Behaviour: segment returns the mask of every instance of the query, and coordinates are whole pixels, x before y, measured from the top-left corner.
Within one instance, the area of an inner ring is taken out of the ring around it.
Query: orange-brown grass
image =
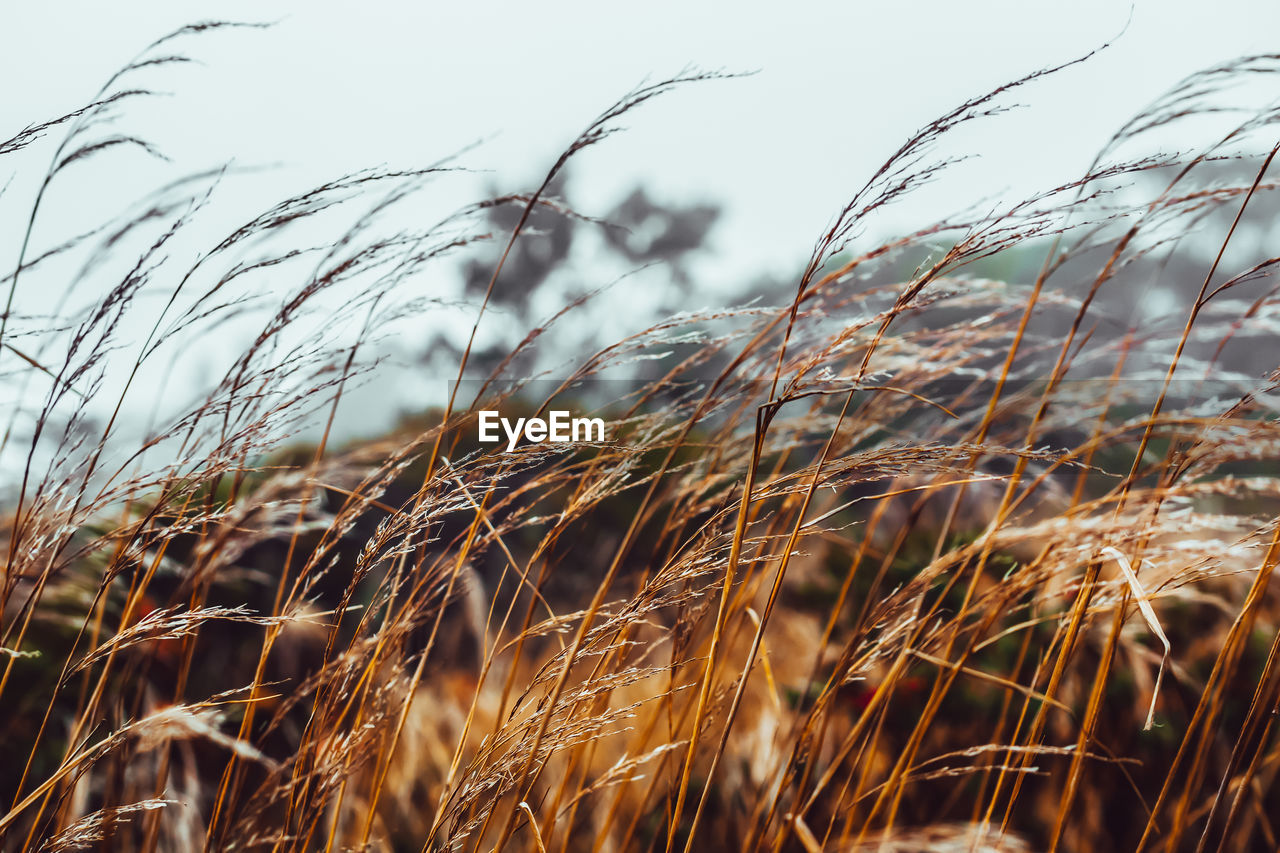
[[[120,282],[83,279],[98,291],[84,311],[53,321],[14,309],[51,258],[97,239],[91,234],[42,255],[24,240],[0,334],[5,379],[43,390],[29,431],[15,410],[4,439],[27,460],[4,526],[1,837],[4,850],[871,850],[1165,850],[1274,848],[1280,671],[1271,575],[1280,554],[1274,372],[1277,303],[1267,258],[1222,259],[1271,185],[1271,158],[1240,153],[1274,137],[1275,113],[1252,114],[1192,155],[1120,159],[1153,132],[1214,113],[1209,95],[1241,76],[1280,70],[1275,57],[1256,57],[1196,75],[1122,129],[1088,175],[994,212],[958,216],[870,247],[864,229],[879,209],[945,171],[928,152],[952,127],[1000,112],[1007,95],[1039,74],[970,101],[921,130],[840,211],[782,302],[679,315],[575,362],[551,385],[508,372],[545,339],[535,328],[487,381],[470,377],[464,352],[450,401],[375,441],[287,445],[288,430],[308,416],[330,425],[347,386],[369,371],[374,332],[426,308],[407,294],[441,255],[493,238],[500,255],[474,323],[478,328],[534,209],[566,210],[546,193],[575,153],[608,137],[621,115],[673,87],[714,78],[698,73],[635,90],[588,127],[534,191],[471,207],[421,233],[376,236],[381,216],[434,172],[357,174],[287,200],[210,245],[183,275],[159,281],[166,242],[193,229],[188,202],[166,195],[109,234],[102,253],[136,231],[150,242]],[[128,378],[116,409],[149,397],[131,378],[171,348],[241,312],[247,280],[264,271],[293,286],[222,381],[134,449],[85,414],[109,369]],[[44,186],[61,180],[65,165],[135,141],[100,134],[142,70],[177,61],[168,45],[209,25],[156,42],[82,111],[0,144],[10,154],[64,131]],[[606,442],[504,448],[476,443],[476,410],[539,411],[572,401],[611,419]],[[1171,324],[1116,322],[1113,292],[1161,269],[1193,223],[1217,240],[1194,280],[1166,285],[1185,302]],[[366,197],[374,203],[338,240],[294,245],[289,228]],[[138,296],[158,291],[165,308],[141,343],[120,338]],[[1017,251],[1043,260],[1025,281],[984,278],[978,263]],[[509,235],[473,234],[477,213],[496,203],[522,212]],[[629,364],[667,351],[654,378],[627,380]],[[1227,156],[1250,171],[1225,180],[1214,168]],[[1155,191],[1115,193],[1116,182],[1137,176]]]

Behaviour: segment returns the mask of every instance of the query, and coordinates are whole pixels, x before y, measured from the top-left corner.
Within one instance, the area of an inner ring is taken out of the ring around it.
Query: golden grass
[[[362,173],[284,201],[213,243],[178,277],[159,258],[208,198],[198,180],[109,231],[99,252],[142,233],[145,249],[117,282],[90,273],[91,304],[52,323],[14,308],[50,259],[92,243],[94,234],[36,256],[27,229],[0,330],[5,377],[44,392],[29,429],[16,409],[3,439],[27,460],[4,529],[2,847],[7,850],[668,850],[1241,850],[1276,847],[1277,606],[1269,582],[1280,553],[1275,296],[1269,258],[1237,259],[1226,250],[1267,191],[1272,157],[1238,153],[1274,136],[1275,112],[1251,114],[1193,155],[1118,159],[1152,133],[1212,113],[1207,95],[1243,75],[1280,71],[1275,57],[1255,57],[1190,78],[1120,131],[1087,176],[1003,209],[946,220],[867,248],[867,218],[946,169],[928,154],[943,133],[1001,111],[1004,97],[1045,71],[965,103],[910,138],[821,234],[788,302],[680,315],[579,360],[551,388],[508,371],[542,336],[535,328],[487,380],[466,369],[480,323],[534,210],[565,210],[548,192],[575,153],[610,136],[619,117],[668,89],[717,77],[696,73],[635,90],[586,128],[533,192],[471,207],[418,234],[377,235],[380,217],[436,172]],[[308,417],[332,424],[346,388],[368,370],[375,331],[424,307],[408,294],[431,264],[485,236],[468,230],[492,203],[519,210],[489,280],[448,404],[375,441],[288,449],[288,430]],[[239,313],[256,274],[297,282],[220,383],[137,447],[120,448],[114,424],[86,420],[108,370],[129,377],[111,412],[149,392],[133,384],[157,358]],[[67,164],[137,141],[102,135],[137,71],[180,60],[164,51],[209,25],[160,40],[109,82],[90,107],[0,144],[10,154],[64,132],[29,219]],[[1221,249],[1200,268],[1174,325],[1116,323],[1112,291],[1163,271],[1192,224],[1213,234]],[[474,441],[478,409],[536,412],[568,402],[606,414],[614,430],[603,444],[495,446]],[[374,203],[338,241],[291,243],[292,227],[365,197]],[[1039,274],[1023,282],[984,278],[979,263],[1018,252],[1044,256]],[[141,295],[163,293],[163,309],[142,342],[121,339]],[[669,350],[657,379],[625,379],[635,358]],[[1114,192],[1119,180],[1160,180],[1150,196]],[[1251,169],[1224,180],[1217,166],[1226,157]]]

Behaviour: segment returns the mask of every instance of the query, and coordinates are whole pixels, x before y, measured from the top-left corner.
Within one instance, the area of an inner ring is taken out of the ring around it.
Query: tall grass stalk
[[[1085,175],[992,211],[976,207],[875,245],[878,213],[952,168],[933,152],[961,124],[997,121],[1012,94],[1067,66],[1036,73],[966,102],[920,130],[838,211],[783,300],[678,314],[553,370],[516,368],[560,357],[545,331],[578,318],[585,296],[533,330],[486,376],[474,369],[476,345],[496,295],[521,286],[509,263],[516,246],[545,238],[530,226],[535,213],[578,217],[554,191],[574,156],[614,134],[621,118],[674,88],[727,77],[695,71],[634,90],[604,112],[554,162],[537,189],[473,204],[413,232],[392,227],[398,212],[457,166],[351,174],[287,198],[210,240],[203,225],[229,169],[178,179],[101,228],[42,249],[49,192],[76,178],[68,166],[157,149],[114,128],[148,92],[144,75],[186,61],[181,44],[230,25],[202,23],[153,42],[81,109],[0,142],[5,158],[53,151],[26,215],[0,321],[0,371],[12,393],[0,456],[17,460],[3,528],[0,843],[4,850],[531,850],[548,853],[624,850],[1246,850],[1276,847],[1277,603],[1269,582],[1280,555],[1276,257],[1249,257],[1239,235],[1268,225],[1277,113],[1223,109],[1230,85],[1245,78],[1275,79],[1280,57],[1252,56],[1192,76],[1123,126]],[[425,296],[455,256],[495,250],[446,403],[378,438],[347,442],[334,433],[352,389],[382,369],[379,345],[445,305]],[[611,422],[606,441],[502,447],[476,441],[479,410],[541,415],[555,408],[587,409]],[[261,328],[192,401],[165,384],[198,341],[224,341],[249,319]],[[1150,281],[1180,302],[1176,316],[1123,313]],[[1152,155],[1153,140],[1189,139],[1209,121],[1219,135],[1184,154]],[[510,232],[489,233],[484,216],[498,206],[512,209]],[[125,423],[142,407],[157,420],[140,438]],[[1187,248],[1197,230],[1214,237],[1211,255]],[[989,276],[1006,259],[1027,274]],[[42,290],[67,294],[52,314]]]

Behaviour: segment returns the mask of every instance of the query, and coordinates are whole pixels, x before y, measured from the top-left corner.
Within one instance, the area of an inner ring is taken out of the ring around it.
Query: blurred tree
[[[679,283],[688,283],[685,259],[688,254],[704,246],[709,232],[721,213],[719,206],[704,203],[685,206],[662,205],[653,201],[643,187],[637,187],[631,194],[614,208],[607,218],[609,223],[618,227],[604,231],[607,243],[633,263],[644,264],[655,262],[669,264]]]
[[[513,329],[473,350],[469,358],[469,375],[487,375],[536,324],[547,319],[535,304],[534,293],[554,290],[553,304],[564,305],[587,290],[572,280],[587,280],[591,288],[605,283],[595,265],[589,274],[573,271],[573,250],[583,242],[583,229],[599,228],[603,250],[628,271],[652,264],[661,264],[673,282],[684,287],[691,282],[688,267],[692,255],[704,247],[722,209],[713,203],[669,204],[656,201],[640,186],[615,205],[600,222],[575,214],[567,193],[568,173],[563,171],[546,195],[547,204],[538,206],[530,215],[523,232],[514,245],[490,297],[488,309],[514,319]],[[489,207],[485,216],[495,238],[488,251],[463,263],[462,271],[465,297],[476,302],[483,299],[505,246],[505,238],[515,228],[524,210],[521,202]],[[607,342],[579,320],[573,337],[579,345],[604,346]],[[513,376],[527,375],[533,353],[524,353],[507,370]],[[643,311],[629,303],[625,308],[632,320],[644,322]],[[601,295],[602,300],[626,299],[623,293]],[[455,344],[450,355],[461,356]]]

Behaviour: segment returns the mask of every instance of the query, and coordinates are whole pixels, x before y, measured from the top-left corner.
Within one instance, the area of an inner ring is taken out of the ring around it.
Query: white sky
[[[257,212],[288,194],[365,167],[420,168],[482,139],[460,162],[488,173],[431,186],[447,210],[497,191],[531,190],[558,154],[594,117],[645,78],[660,79],[688,67],[759,72],[750,77],[689,86],[626,116],[627,130],[576,160],[569,198],[584,213],[602,214],[639,183],[663,201],[717,200],[727,209],[713,236],[717,254],[697,268],[695,301],[716,302],[740,281],[766,275],[794,281],[820,230],[909,134],[960,102],[1038,69],[1078,58],[1113,38],[1115,44],[1087,62],[1018,92],[1023,109],[948,135],[949,153],[981,155],[877,223],[885,230],[927,224],[1004,190],[1017,196],[1078,177],[1116,127],[1189,73],[1238,56],[1280,48],[1280,3],[1082,0],[1067,4],[1013,0],[847,3],[540,2],[434,3],[253,0],[10,3],[0,7],[0,138],[83,105],[115,70],[152,40],[188,22],[211,19],[279,22],[272,29],[220,32],[175,45],[202,64],[158,69],[145,80],[172,96],[131,108],[118,130],[147,137],[172,156],[178,175],[227,162],[273,167],[219,191]],[[37,248],[46,247],[111,216],[175,171],[153,172],[135,154],[58,183],[37,226]],[[0,263],[10,264],[47,151],[33,161],[0,162],[0,188],[13,177],[0,205]],[[51,293],[19,294],[27,311]]]
[[[175,95],[147,112],[147,134],[184,167],[193,169],[235,157],[242,164],[281,164],[259,187],[321,179],[366,166],[412,167],[432,162],[480,138],[488,141],[463,159],[503,190],[527,189],[561,150],[597,113],[645,77],[661,78],[686,66],[760,72],[751,78],[691,86],[627,116],[628,131],[581,158],[571,194],[578,206],[597,214],[640,181],[667,199],[711,198],[728,206],[716,243],[732,257],[718,268],[733,276],[757,269],[791,273],[834,212],[908,134],[957,102],[1031,71],[1080,56],[1128,28],[1112,47],[1085,64],[1019,93],[1027,108],[953,140],[982,160],[925,201],[956,207],[1007,186],[1015,192],[1077,175],[1118,124],[1186,74],[1237,55],[1277,48],[1280,3],[1081,0],[1069,4],[1041,2],[709,3],[491,2],[487,3],[327,2],[134,0],[113,4],[78,2],[5,4],[0,14],[1,137],[84,102],[111,72],[153,38],[194,19],[279,20],[272,30],[225,32],[182,45],[204,64],[158,74],[153,84]],[[898,218],[918,218],[923,211],[907,207]]]

